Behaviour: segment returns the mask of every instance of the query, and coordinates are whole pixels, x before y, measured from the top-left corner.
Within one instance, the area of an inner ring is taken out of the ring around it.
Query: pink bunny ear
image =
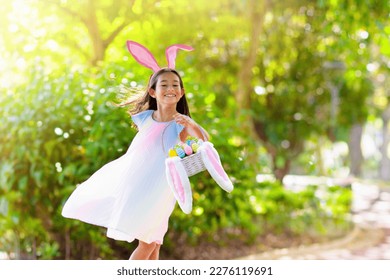
[[[153,70],[153,72],[157,72],[160,68],[156,60],[149,50],[140,44],[136,42],[128,40],[127,43],[127,47],[129,51],[138,62],[143,65]]]
[[[224,191],[231,192],[234,187],[231,181],[223,168],[221,161],[219,157],[218,153],[211,142],[204,142],[198,150],[201,154],[204,163],[207,169],[211,176]]]
[[[165,160],[166,170],[166,174],[167,180],[172,192],[178,203],[180,207],[184,213],[189,214],[192,210],[192,192],[188,176],[182,163],[179,157],[170,157]]]
[[[187,51],[191,51],[194,49],[190,46],[178,44],[177,44],[176,45],[172,45],[167,48],[165,54],[166,52],[166,56],[168,63],[168,67],[172,69],[175,69],[175,62],[178,48],[179,49]]]

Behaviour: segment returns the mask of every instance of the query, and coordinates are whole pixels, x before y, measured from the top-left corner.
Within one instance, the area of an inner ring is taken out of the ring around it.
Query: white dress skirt
[[[153,110],[148,110],[131,116],[139,131],[125,154],[119,158],[105,165],[97,171],[87,180],[78,186],[67,200],[61,213],[64,217],[76,219],[92,224],[107,227],[107,236],[114,239],[131,242],[135,239],[148,243],[155,242],[162,245],[164,236],[167,231],[169,218],[175,206],[176,201],[167,181],[165,170],[165,161],[169,149],[179,142],[179,135],[183,127],[174,121],[168,122],[157,122],[152,117]]]

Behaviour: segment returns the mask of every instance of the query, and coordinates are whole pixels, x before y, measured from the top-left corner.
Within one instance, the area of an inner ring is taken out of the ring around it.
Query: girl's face
[[[156,98],[157,103],[169,105],[167,104],[176,104],[181,98],[184,94],[184,90],[181,86],[179,77],[175,74],[171,72],[165,72],[159,76],[156,85],[156,89],[150,88],[149,93],[152,97]]]

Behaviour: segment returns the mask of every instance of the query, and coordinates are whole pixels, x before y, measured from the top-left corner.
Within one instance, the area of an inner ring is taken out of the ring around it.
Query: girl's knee
[[[161,244],[155,243],[153,244],[155,244],[154,251],[159,251],[161,246]]]
[[[139,241],[139,245],[138,246],[142,248],[144,250],[150,251],[154,251],[158,245],[158,244],[154,242],[150,243],[151,244],[141,241]]]

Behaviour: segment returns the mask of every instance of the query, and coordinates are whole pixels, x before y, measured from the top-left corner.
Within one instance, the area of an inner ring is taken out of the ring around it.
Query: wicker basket
[[[181,159],[181,161],[185,169],[188,176],[189,177],[199,173],[205,170],[206,170],[206,168],[202,159],[202,155],[199,151],[197,152],[192,154]],[[169,123],[164,129],[162,133],[162,148],[164,152],[166,154],[166,150],[164,144],[164,136],[166,129],[173,123]],[[203,131],[201,129],[202,133],[203,135]]]
[[[192,176],[206,170],[206,168],[202,159],[202,156],[200,152],[198,152],[183,158],[182,157],[181,161],[187,173],[188,177]]]

